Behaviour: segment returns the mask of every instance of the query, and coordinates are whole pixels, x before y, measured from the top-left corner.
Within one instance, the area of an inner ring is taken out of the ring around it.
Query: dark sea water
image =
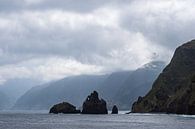
[[[60,114],[56,115],[52,114],[48,114],[45,112],[28,112],[24,113],[20,112],[1,112],[0,115],[0,129],[195,129],[195,116],[182,115],[178,115],[156,114],[126,114],[110,115],[112,114],[106,115],[85,115],[75,114],[77,115],[72,114],[66,115],[68,114]]]

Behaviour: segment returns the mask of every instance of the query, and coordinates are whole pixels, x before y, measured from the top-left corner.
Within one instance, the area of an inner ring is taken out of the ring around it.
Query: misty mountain
[[[115,72],[110,74],[97,89],[98,93],[99,91],[100,96],[104,96],[103,97],[107,102],[109,104],[107,104],[110,110],[112,108],[113,104],[117,104],[118,106],[118,103],[116,103],[115,96],[117,95],[125,81],[129,79],[130,75],[134,72],[132,71],[121,71],[119,72]],[[128,90],[130,90],[129,88]]]
[[[99,86],[108,75],[82,75],[78,76],[68,77],[58,81],[36,87],[34,87],[22,96],[16,103],[14,107],[16,109],[49,109],[52,105],[63,101],[67,101],[75,105],[80,106],[85,99],[87,94],[88,94]]]
[[[0,109],[3,109],[8,106],[10,100],[9,99],[5,94],[6,93],[4,93],[0,91]]]
[[[152,62],[134,71],[123,71],[111,73],[110,75],[84,75],[68,77],[57,81],[36,87],[34,87],[24,94],[15,104],[14,108],[19,109],[49,109],[52,105],[63,101],[67,101],[77,106],[81,106],[83,101],[85,100],[87,94],[96,89],[104,99],[105,98],[108,103],[109,109],[114,103],[118,105],[120,109],[129,109],[133,101],[140,95],[144,95],[151,87],[151,85],[161,71],[164,66],[164,62]]]
[[[39,81],[31,79],[10,79],[8,80],[4,83],[5,84],[0,85],[0,91],[2,92],[2,96],[0,96],[2,100],[3,102],[4,100],[4,105],[7,105],[3,107],[5,108],[3,109],[8,109],[12,107],[15,103],[18,98],[19,98],[26,92],[31,88],[36,85],[40,83]],[[4,96],[6,97],[3,97]]]
[[[108,107],[111,109],[113,105],[119,105],[117,106],[121,109],[129,109],[132,104],[137,98],[140,95],[145,95],[151,88],[151,86],[154,81],[158,75],[162,70],[164,68],[165,64],[164,62],[156,61],[148,63],[134,71],[118,72],[112,73],[104,82],[98,89],[98,90],[102,96],[106,99],[108,103]]]
[[[136,70],[132,72],[129,76],[123,83],[120,87],[120,88],[113,98],[113,99],[118,106],[122,109],[129,109],[133,103],[137,98],[140,95],[145,95],[152,87],[153,82],[155,81],[157,77],[161,72],[165,66],[165,64],[164,62],[156,61],[155,62],[151,62]]]

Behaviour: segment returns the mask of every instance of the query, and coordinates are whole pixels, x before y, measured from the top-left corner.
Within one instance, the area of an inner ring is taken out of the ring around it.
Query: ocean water
[[[0,129],[195,129],[195,116],[183,115],[178,115],[156,114],[125,114],[111,115],[113,114],[105,115],[91,115],[69,114],[59,114],[55,115],[53,114],[49,114],[45,112],[1,112],[0,115]]]

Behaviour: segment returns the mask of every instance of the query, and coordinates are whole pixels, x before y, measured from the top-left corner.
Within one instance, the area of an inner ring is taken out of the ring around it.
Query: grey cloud
[[[89,25],[82,29],[73,30],[67,27],[63,28],[57,27],[57,28],[50,26],[46,26],[49,27],[45,29],[36,26],[37,23],[33,24],[25,20],[25,17],[19,18],[20,22],[15,24],[17,26],[11,26],[5,30],[3,29],[1,32],[1,36],[0,40],[1,48],[6,58],[14,55],[16,58],[16,60],[22,60],[19,58],[23,57],[24,59],[31,58],[35,56],[43,56],[47,55],[52,56],[50,55],[57,56],[64,56],[74,58],[83,62],[90,62],[96,60],[93,56],[98,56],[107,58],[111,55],[107,54],[112,50],[123,46],[121,42],[120,37],[116,37],[119,33],[115,33],[116,36],[112,37],[114,29],[107,29],[97,25],[93,26]],[[8,19],[13,21],[16,19]],[[111,37],[114,40],[110,40]]]
[[[130,1],[126,1],[120,2],[116,0],[112,2],[110,1],[105,2],[103,1],[88,0],[84,2],[82,1],[78,1],[76,2],[71,0],[61,1],[54,1],[50,0],[46,0],[38,4],[38,3],[33,6],[39,6],[44,8],[44,5],[50,7],[49,5],[54,6],[61,8],[60,3],[65,9],[68,2],[76,7],[69,6],[72,9],[89,8],[85,6],[96,8],[90,5],[102,6],[109,3],[109,7],[114,3],[113,7],[121,12],[119,19],[121,28],[118,29],[110,27],[104,27],[100,25],[83,23],[85,27],[81,29],[71,29],[69,24],[64,27],[56,25],[52,25],[48,24],[45,29],[38,24],[39,20],[38,18],[44,15],[36,16],[31,16],[31,14],[16,13],[6,16],[6,14],[1,14],[1,18],[7,19],[12,24],[10,28],[0,29],[1,33],[1,48],[5,54],[6,53],[13,55],[23,56],[27,58],[30,58],[34,56],[50,55],[63,56],[69,56],[81,61],[95,61],[94,56],[98,57],[111,58],[110,53],[112,50],[123,49],[125,43],[123,43],[127,37],[122,37],[125,30],[127,33],[132,34],[141,33],[143,36],[154,44],[158,44],[162,46],[172,50],[180,44],[193,38],[194,20],[184,20],[184,22],[180,19],[176,19],[177,12],[169,12],[162,13],[160,9],[159,13],[149,8],[155,8],[151,7],[145,8],[145,4],[144,1],[134,2]],[[16,1],[12,4],[16,6],[21,4],[21,0]],[[42,18],[43,22],[47,22],[48,18]],[[4,5],[8,4],[9,2],[4,1]],[[138,10],[142,6],[143,11]],[[116,7],[116,3],[121,3],[119,4]],[[139,6],[136,8],[137,4]],[[34,21],[29,21],[32,19]],[[94,4],[97,2],[98,4]],[[41,12],[44,14],[45,12]]]
[[[25,5],[23,0],[1,0],[0,3],[0,12],[8,12],[13,11],[13,12],[24,9],[25,7],[24,8]]]
[[[92,27],[89,27],[84,30],[80,31],[70,32],[72,31],[57,32],[58,36],[61,35],[60,38],[56,36],[55,38],[55,35],[51,36],[52,33],[56,33],[57,29],[55,32],[47,33],[49,34],[45,35],[45,30],[37,34],[33,31],[31,36],[25,36],[24,34],[24,38],[19,39],[21,40],[16,41],[17,39],[13,41],[5,41],[6,43],[5,44],[1,44],[1,48],[2,48],[4,52],[11,53],[12,55],[23,56],[27,57],[32,55],[41,56],[45,55],[62,56],[71,57],[81,61],[94,61],[94,56],[100,56],[105,58],[109,58],[109,57],[108,53],[113,49],[117,49],[124,46],[119,46],[120,42],[116,38],[116,42],[108,41],[108,39],[101,36],[104,35],[104,30]],[[113,33],[109,32],[107,32],[111,34]]]
[[[143,0],[138,1],[130,0],[120,1],[122,0],[110,0],[106,1],[100,0],[80,0],[76,1],[70,0],[46,0],[39,3],[28,3],[23,0],[4,0],[0,2],[0,57],[0,67],[5,66],[9,64],[13,67],[24,61],[28,62],[19,66],[30,64],[29,60],[33,60],[37,61],[38,58],[47,59],[54,57],[70,59],[82,64],[81,67],[90,65],[94,65],[98,67],[103,67],[105,71],[110,71],[118,69],[130,69],[153,60],[154,53],[160,56],[157,59],[162,60],[169,57],[178,45],[194,38],[195,20],[193,17],[195,10],[187,7],[194,5],[187,0],[186,5],[172,6],[172,9],[165,11],[155,5],[146,4]],[[35,67],[36,63],[29,67],[28,66],[27,71],[31,71],[30,68]],[[163,1],[159,1],[149,0],[153,3],[159,3]],[[42,61],[38,61],[40,65],[42,69]],[[61,64],[67,61],[60,61]],[[184,8],[186,12],[182,12]],[[168,7],[165,4],[165,9]]]
[[[33,0],[1,0],[0,3],[0,11],[5,12],[5,11],[10,12],[18,11],[33,10],[43,10],[60,9],[68,11],[72,11],[76,12],[83,13],[89,12],[104,6],[109,5],[120,5],[122,1],[118,0]],[[123,0],[122,3],[122,4],[127,3],[129,3],[133,0]]]
[[[177,0],[179,1],[174,1],[169,5],[171,6],[166,6],[163,8],[156,10],[152,8],[159,8],[157,7],[153,7],[155,6],[150,3],[157,3],[155,4],[161,6],[161,3],[166,2],[172,2],[170,1],[156,1],[152,0],[150,1],[145,2],[143,1],[135,2],[129,7],[128,7],[126,11],[122,12],[121,17],[121,26],[125,29],[129,30],[130,31],[139,32],[141,33],[150,40],[156,44],[159,44],[169,49],[174,50],[177,46],[190,40],[195,38],[194,34],[195,26],[195,20],[193,17],[193,13],[191,12],[195,12],[194,6],[193,8],[188,7],[195,4],[192,0],[185,1]],[[134,9],[137,7],[137,10]],[[138,7],[143,7],[141,8]]]

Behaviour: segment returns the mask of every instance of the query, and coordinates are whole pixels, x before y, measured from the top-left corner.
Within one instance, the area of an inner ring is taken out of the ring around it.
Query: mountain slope
[[[108,103],[108,107],[110,110],[115,103],[120,109],[129,109],[129,107],[136,98],[140,95],[144,95],[151,87],[151,85],[156,78],[156,77],[161,71],[164,64],[163,62],[152,62],[134,71],[123,71],[111,73],[110,75],[103,75],[99,76],[91,75],[86,75],[76,76],[65,78],[61,80],[37,87],[35,87],[30,90],[17,101],[14,108],[21,109],[47,109],[54,104],[58,103],[62,101],[67,101],[77,106],[81,106],[81,105],[85,98],[87,94],[96,89],[100,94]]]
[[[8,105],[10,102],[9,98],[2,92],[0,90],[0,110],[3,109],[5,109]]]
[[[119,72],[115,72],[110,74],[105,80],[97,89],[98,93],[99,91],[100,96],[103,96],[107,102],[107,104],[110,110],[112,107],[114,103],[115,105],[116,100],[114,98],[115,94],[116,95],[123,84],[128,78],[131,75],[132,71],[123,71]]]
[[[165,63],[160,61],[155,61],[148,63],[134,71],[129,71],[115,72],[110,75],[103,83],[102,85],[98,87],[97,91],[106,99],[107,103],[109,109],[111,109],[113,105],[117,105],[118,106],[120,110],[128,110],[129,108],[139,95],[145,95],[151,88],[152,84],[156,78],[165,66]]]
[[[144,95],[151,89],[152,85],[152,84],[165,66],[165,63],[160,61],[155,61],[147,64],[131,73],[130,75],[125,81],[122,85],[117,93],[114,97],[114,99],[119,106],[123,109],[129,109],[129,108],[137,98],[138,96],[143,95]]]
[[[86,95],[90,93],[92,90],[96,89],[97,86],[101,84],[103,80],[108,76],[106,75],[81,75],[79,76],[68,77],[52,83],[33,88],[23,95],[16,103],[14,107],[16,109],[48,109],[53,105],[60,102],[65,101],[72,103],[73,105],[80,106],[81,104],[85,99]]]
[[[5,105],[4,109],[9,109],[15,104],[16,100],[20,97],[31,88],[41,82],[39,82],[39,81],[31,79],[10,79],[5,82],[5,83],[0,86],[0,91],[4,93],[4,96],[6,96],[6,98],[4,98],[4,102],[6,103],[6,107]]]
[[[164,112],[168,113],[187,114],[195,114],[195,83],[194,85],[195,79],[195,40],[193,40],[177,48],[173,57],[170,63],[163,71],[159,76],[152,86],[152,90],[144,97],[139,97],[138,101],[135,102],[132,107],[132,112]]]

